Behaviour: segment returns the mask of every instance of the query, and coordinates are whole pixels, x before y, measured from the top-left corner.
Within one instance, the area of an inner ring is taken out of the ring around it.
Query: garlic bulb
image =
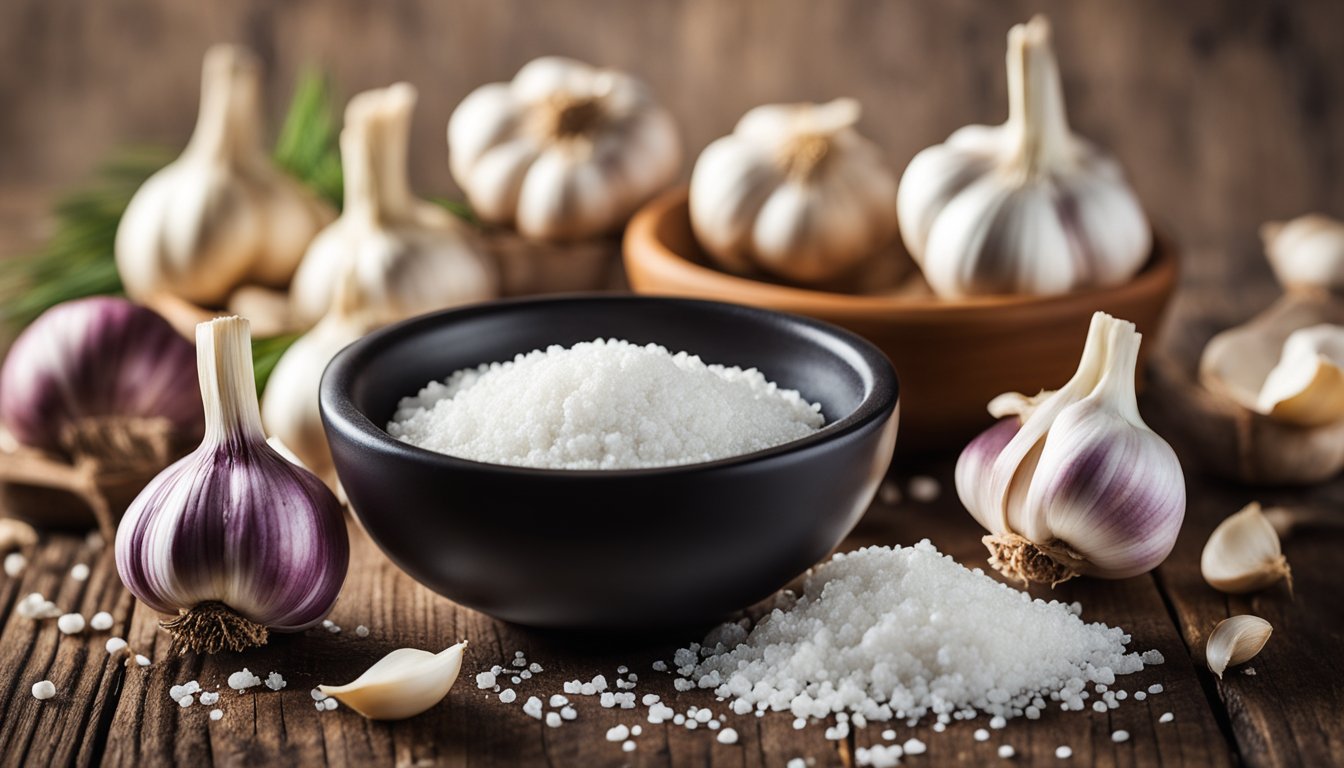
[[[266,444],[258,411],[247,321],[233,316],[200,324],[196,332],[201,391],[205,402],[206,432],[202,446],[159,474],[132,503],[116,532],[116,566],[123,582],[136,597],[154,610],[177,617],[162,624],[183,648],[199,652],[236,651],[266,642],[269,631],[298,632],[317,624],[330,611],[346,575],[350,548],[342,508],[330,490],[315,476],[289,462]]]
[[[414,87],[404,83],[359,94],[350,101],[340,142],[345,179],[345,207],[339,219],[321,232],[306,253],[290,289],[294,321],[306,329],[328,312],[337,280],[349,263],[354,265],[366,306],[384,323],[454,305],[491,299],[498,295],[498,275],[473,230],[445,209],[415,197],[407,180],[408,144],[411,118],[417,96]]]
[[[267,433],[276,438],[309,469],[336,491],[338,483],[319,410],[318,397],[320,381],[327,364],[343,348],[381,325],[377,318],[365,308],[356,264],[345,265],[334,303],[322,320],[287,349],[276,364],[268,381],[261,407],[262,421]]]
[[[511,82],[484,85],[469,94],[453,112],[447,130],[452,175],[466,193],[474,211],[485,222],[512,226],[525,237],[550,240],[575,240],[603,234],[622,226],[639,206],[673,182],[680,169],[681,157],[678,133],[670,113],[656,103],[645,85],[627,74],[560,57],[543,57],[526,64]]]
[[[195,383],[194,350],[165,320],[151,310],[116,297],[94,297],[65,302],[44,312],[19,335],[0,369],[0,419],[19,443],[55,454],[74,454],[70,441],[81,423],[118,421],[127,429],[156,418],[164,421],[173,437],[186,441],[198,440],[204,428],[201,400]]]
[[[1272,626],[1266,621],[1253,615],[1237,615],[1219,622],[1206,641],[1206,660],[1209,668],[1221,679],[1227,667],[1243,664],[1256,656],[1264,647],[1272,633]]]
[[[352,682],[342,686],[319,685],[317,690],[337,699],[365,717],[374,720],[399,720],[417,715],[429,709],[445,697],[459,676],[467,642],[463,641],[437,654],[411,648],[402,648],[391,651]]]
[[[1200,565],[1202,575],[1211,586],[1223,592],[1237,594],[1252,592],[1269,586],[1286,578],[1291,589],[1291,571],[1282,552],[1278,534],[1258,503],[1253,503],[1226,519],[1215,528],[1202,551]]]
[[[1059,583],[1079,574],[1122,579],[1152,570],[1170,554],[1185,514],[1185,485],[1179,461],[1169,445],[1145,425],[1137,409],[1134,382],[1140,339],[1133,325],[1099,312],[1094,314],[1078,371],[1061,389],[1029,397],[1010,392],[991,401],[989,411],[1002,420],[968,444],[956,465],[956,487],[963,504],[990,534],[983,539],[991,554],[990,563],[1006,575],[1026,582]]]
[[[1320,214],[1308,214],[1286,222],[1270,222],[1262,226],[1261,235],[1269,261],[1281,285],[1290,290],[1302,289],[1335,291],[1344,290],[1344,223]]]
[[[695,163],[689,195],[691,223],[699,242],[722,267],[739,273],[760,269],[799,283],[816,283],[841,276],[894,240],[897,232],[895,176],[887,167],[876,145],[853,130],[860,115],[860,104],[852,99],[838,99],[825,104],[766,105],[752,109],[738,123],[733,133],[710,144]]]
[[[258,65],[253,55],[238,47],[219,45],[207,51],[203,67],[201,105],[196,128],[182,156],[149,178],[132,198],[119,224],[115,244],[116,263],[128,295],[151,303],[157,294],[167,294],[202,306],[222,306],[231,293],[245,282],[280,288],[287,284],[312,238],[334,214],[304,187],[273,166],[262,146]]]
[[[1124,283],[1142,267],[1150,253],[1151,233],[1145,215],[1117,163],[1069,130],[1047,18],[1039,16],[1009,31],[1007,60],[1010,113],[1007,123],[997,127],[971,125],[954,132],[945,143],[923,150],[910,162],[899,184],[898,209],[902,238],[934,291],[944,297],[990,294],[1051,295]]]

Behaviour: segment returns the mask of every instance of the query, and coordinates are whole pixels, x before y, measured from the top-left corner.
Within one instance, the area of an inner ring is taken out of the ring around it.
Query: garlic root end
[[[1008,578],[1019,581],[1025,586],[1035,583],[1048,584],[1053,587],[1079,575],[1073,565],[1046,549],[1015,533],[985,535],[982,540],[990,553],[989,564]]]
[[[223,603],[216,601],[206,601],[180,613],[177,618],[160,622],[160,627],[172,634],[179,653],[191,652],[212,654],[225,650],[237,652],[267,644],[269,632],[267,628],[240,615]]]

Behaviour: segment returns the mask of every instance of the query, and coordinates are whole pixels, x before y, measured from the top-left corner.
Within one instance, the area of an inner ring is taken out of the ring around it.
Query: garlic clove
[[[1211,586],[1223,592],[1237,594],[1252,592],[1269,586],[1286,578],[1291,590],[1291,571],[1282,552],[1278,534],[1258,503],[1253,503],[1221,522],[1210,536],[1202,552],[1200,564],[1202,575]]]
[[[1311,289],[1336,290],[1344,288],[1344,222],[1319,214],[1308,214],[1286,222],[1269,222],[1262,226],[1261,233],[1267,257],[1281,285],[1290,290]]]
[[[318,685],[320,691],[339,700],[365,717],[374,720],[399,720],[415,716],[431,708],[445,697],[459,675],[467,642],[463,641],[437,654],[411,648],[396,649],[382,658],[351,683],[340,686]]]
[[[1252,615],[1237,615],[1219,622],[1206,641],[1205,655],[1209,669],[1221,679],[1225,670],[1229,667],[1245,663],[1256,656],[1266,644],[1273,630],[1268,621]]]
[[[1296,330],[1285,340],[1280,361],[1268,374],[1257,399],[1257,410],[1286,423],[1309,427],[1329,424],[1344,418],[1344,326],[1322,324]]]

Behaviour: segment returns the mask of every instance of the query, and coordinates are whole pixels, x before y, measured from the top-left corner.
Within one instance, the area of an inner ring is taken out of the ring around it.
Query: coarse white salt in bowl
[[[656,344],[642,345],[601,338],[567,348],[557,345],[516,357],[511,361],[455,371],[444,382],[430,382],[415,396],[402,398],[387,430],[393,437],[425,449],[480,462],[547,469],[608,470],[648,468],[708,462],[771,448],[809,435],[823,426],[820,404],[810,403],[796,391],[781,388],[756,370],[710,364],[687,352],[674,353]]]

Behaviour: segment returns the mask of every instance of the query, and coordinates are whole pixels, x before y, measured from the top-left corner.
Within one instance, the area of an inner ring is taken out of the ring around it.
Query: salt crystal
[[[223,718],[223,714],[222,710],[218,709],[214,709],[210,711],[209,716],[210,720],[214,721],[218,721]]]
[[[614,693],[609,692],[605,692],[601,694],[599,701],[601,707],[606,708],[612,708],[616,706],[615,696]]]
[[[976,730],[973,735],[975,740],[979,742],[989,741],[990,735],[988,730],[982,728]]]
[[[931,503],[937,500],[941,494],[941,485],[938,480],[932,477],[922,475],[918,475],[911,478],[909,484],[909,493],[914,500],[921,503]]]
[[[1007,723],[1006,719],[1002,716],[997,715],[992,717],[989,723],[990,727],[994,729],[1003,729]]]
[[[887,729],[882,731],[881,735],[882,739],[889,741],[894,740],[897,736],[896,731],[889,729]]]
[[[1128,691],[1120,690],[1116,691],[1114,696],[1116,700],[1123,701],[1128,698]]]
[[[69,635],[80,633],[85,629],[86,622],[83,616],[77,613],[67,613],[59,617],[57,621],[58,628],[61,633]]]
[[[550,697],[548,702],[550,707],[560,707],[569,703],[569,699],[560,694],[555,694]]]
[[[114,620],[110,613],[105,611],[101,611],[94,614],[89,621],[89,626],[93,629],[99,631],[104,631],[109,629],[114,625]]]
[[[1147,693],[1141,690],[1135,692],[1133,696],[1136,701],[1144,701],[1147,697]]]
[[[1129,732],[1125,730],[1117,730],[1112,733],[1112,741],[1116,743],[1122,743],[1128,741],[1130,737]]]
[[[581,694],[581,683],[578,681],[566,681],[563,685],[563,691],[568,694]]]
[[[360,624],[355,628],[355,634],[359,637],[363,638],[369,636],[370,632],[369,628],[367,626]]]
[[[651,693],[650,694],[646,694],[642,697],[641,702],[644,706],[651,706],[660,701],[660,695]]]
[[[1097,701],[1092,706],[1093,710],[1097,712],[1107,712],[1107,705],[1102,701]]]
[[[667,663],[661,660],[657,660],[652,663],[651,667],[655,671],[660,672],[664,672],[668,671]]]
[[[600,339],[566,349],[556,346],[519,356],[510,361],[456,371],[443,382],[430,382],[414,396],[402,399],[386,430],[394,437],[424,448],[489,463],[562,469],[624,469],[704,462],[756,451],[800,438],[816,431],[824,423],[818,406],[767,380],[760,372],[707,364],[692,354],[671,352],[664,347]],[[581,397],[585,408],[570,405]],[[539,445],[537,435],[549,436]]]
[[[539,664],[534,662],[529,664],[528,669],[529,674],[537,674],[543,672],[543,667]]]
[[[849,727],[847,723],[837,723],[836,725],[826,729],[823,736],[828,740],[838,740],[845,739],[849,734]]]
[[[682,714],[679,713],[673,716],[673,723],[676,725],[683,725],[686,721],[686,717]]]
[[[1056,748],[1055,753],[1056,757],[1060,759],[1067,759],[1071,757],[1073,753],[1072,748],[1066,745],[1062,745]]]
[[[618,675],[623,675],[627,674],[629,670],[627,666],[622,665],[618,666],[616,671]]]
[[[21,575],[26,567],[27,563],[26,557],[21,553],[17,552],[11,552],[5,556],[3,563],[3,569],[6,575],[11,578],[16,578]]]
[[[1164,664],[1165,660],[1163,654],[1159,651],[1154,649],[1142,653],[1140,658],[1145,665],[1159,665]]]
[[[1257,674],[1255,668],[1248,666],[1243,669],[1243,674],[1247,676],[1254,676]]]
[[[552,711],[547,713],[545,721],[548,727],[557,728],[562,725],[562,718],[559,712]]]
[[[1147,691],[1150,695],[1154,695],[1162,693],[1164,689],[1161,683],[1153,684],[1148,687]]]
[[[230,688],[240,692],[249,688],[260,685],[263,681],[246,667],[241,670],[230,674],[226,682]]]
[[[560,713],[562,719],[568,721],[576,720],[577,712],[572,706],[565,706],[561,708]]]
[[[287,683],[280,674],[272,671],[269,674],[265,681],[266,687],[274,691],[278,691],[286,687]]]
[[[314,688],[310,690],[310,697],[316,702],[320,702],[328,698],[328,694],[322,691],[318,688]]]
[[[590,682],[586,682],[581,684],[578,692],[582,695],[587,696],[592,696],[598,693],[596,686]]]
[[[128,643],[123,639],[119,637],[110,637],[105,644],[105,648],[109,654],[114,654],[126,648]]]
[[[915,738],[911,738],[905,742],[902,746],[904,753],[910,755],[919,755],[924,753],[928,750],[926,744],[920,740]]]
[[[31,691],[33,697],[39,700],[45,700],[50,699],[56,695],[56,688],[52,682],[48,680],[43,680],[33,684]]]
[[[136,664],[142,667],[146,667],[151,665],[151,660],[147,657],[143,655],[138,654],[134,657]]]
[[[698,728],[699,724],[696,720],[687,718],[684,722],[684,727],[689,730],[694,730]]]
[[[630,731],[631,735],[637,737],[642,735],[642,726],[637,724],[630,727]]]
[[[506,689],[498,694],[498,698],[502,703],[507,704],[514,702],[516,699],[516,692],[512,689]]]
[[[701,709],[696,712],[695,717],[696,720],[701,723],[707,723],[712,717],[712,712],[707,709]]]
[[[524,670],[517,676],[524,680],[530,679],[532,677],[532,673],[528,670]]]
[[[328,698],[320,702],[327,711],[335,710],[338,706],[338,700],[334,698]]]
[[[716,730],[720,728],[721,724],[719,720],[715,719],[712,719],[705,723],[706,727],[711,730]]]
[[[72,579],[78,582],[82,582],[87,581],[90,575],[90,567],[86,564],[82,563],[78,563],[71,568],[70,575]]]
[[[1015,748],[1007,744],[1005,744],[998,747],[997,754],[1002,759],[1012,759],[1015,755]]]
[[[629,728],[625,725],[621,724],[610,728],[606,733],[606,740],[610,742],[618,742],[626,740],[629,735]]]
[[[201,692],[198,698],[202,705],[210,706],[218,702],[220,695],[218,692]]]
[[[716,737],[717,741],[722,744],[728,745],[737,744],[739,736],[736,730],[732,728],[725,728],[720,731]]]
[[[193,703],[193,697],[190,695],[186,695],[177,700],[177,702],[181,708],[185,708],[190,707]]]
[[[786,768],[808,768],[807,762],[802,758],[795,757],[790,759],[786,764]]]
[[[1170,712],[1166,712],[1159,717],[1159,723],[1168,723],[1174,721],[1174,715]]]
[[[485,689],[492,688],[496,683],[496,676],[492,673],[488,671],[477,674],[475,679],[478,689]]]
[[[510,677],[510,682],[515,685],[521,684],[522,678],[516,675]]]
[[[635,751],[637,747],[636,743],[632,740],[627,740],[622,743],[622,751],[627,753]]]
[[[535,696],[530,696],[523,706],[524,713],[535,719],[541,720],[542,712],[543,705],[540,699]]]

